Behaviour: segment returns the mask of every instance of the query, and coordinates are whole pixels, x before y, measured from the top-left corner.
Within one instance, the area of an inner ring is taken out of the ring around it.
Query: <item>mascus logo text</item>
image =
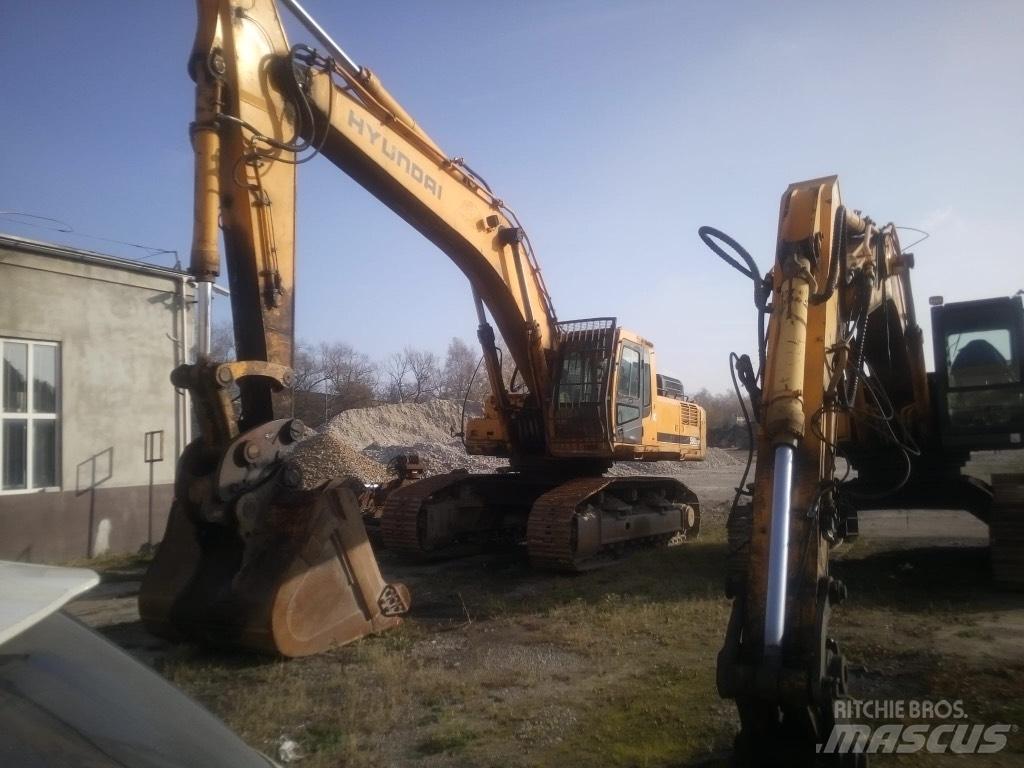
[[[923,752],[939,754],[992,754],[1002,751],[1007,745],[1007,735],[1016,732],[1017,726],[1012,724],[998,724],[944,723],[884,724],[876,726],[860,723],[835,723],[826,743],[816,745],[816,752],[824,754],[898,754]]]
[[[350,109],[348,120],[348,125],[357,129],[360,135],[368,137],[371,145],[379,147],[380,151],[391,161],[400,167],[416,182],[422,185],[427,192],[438,199],[442,198],[442,186],[393,144],[389,143],[387,138],[383,136],[381,131],[375,129]]]

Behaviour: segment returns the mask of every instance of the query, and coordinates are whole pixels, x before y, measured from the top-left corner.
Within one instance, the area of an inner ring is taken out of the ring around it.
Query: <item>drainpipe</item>
[[[189,275],[181,275],[177,278],[178,316],[178,335],[177,339],[179,350],[178,358],[176,364],[181,365],[189,362],[190,343],[189,300],[185,286],[193,280]],[[190,392],[186,389],[175,389],[176,393],[182,399],[175,404],[179,407],[176,420],[175,438],[176,458],[180,456],[184,448],[191,440],[191,399]]]

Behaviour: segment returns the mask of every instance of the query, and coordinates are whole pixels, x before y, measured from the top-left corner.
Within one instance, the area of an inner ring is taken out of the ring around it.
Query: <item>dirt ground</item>
[[[283,741],[296,742],[301,766],[726,766],[737,722],[731,703],[717,699],[713,670],[730,607],[722,592],[726,510],[743,464],[735,465],[685,470],[685,479],[702,497],[705,509],[701,539],[683,546],[634,557],[617,566],[577,576],[557,576],[530,572],[521,553],[494,554],[427,566],[405,564],[382,552],[384,575],[408,584],[415,600],[411,616],[401,629],[310,659],[284,661],[163,644],[142,631],[135,604],[144,563],[136,560],[102,562],[103,584],[71,605],[69,610],[154,667],[223,718],[251,744],[277,758]],[[964,514],[889,511],[863,516],[860,540],[839,550],[835,571],[850,587],[851,597],[833,616],[834,632],[850,661],[853,687],[860,698],[961,700],[969,722],[1024,724],[1024,595],[996,591],[988,584],[986,527]],[[979,766],[1024,765],[1024,739],[1017,728],[1003,753],[955,758]],[[954,759],[919,754],[877,758],[881,765],[943,765]],[[1021,469],[984,456],[978,471]]]

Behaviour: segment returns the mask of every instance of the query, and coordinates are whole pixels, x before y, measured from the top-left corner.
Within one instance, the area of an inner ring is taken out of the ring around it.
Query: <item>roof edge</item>
[[[74,260],[122,269],[144,274],[155,275],[177,279],[192,279],[187,271],[154,265],[65,245],[45,242],[8,234],[0,233],[0,246],[47,256]]]

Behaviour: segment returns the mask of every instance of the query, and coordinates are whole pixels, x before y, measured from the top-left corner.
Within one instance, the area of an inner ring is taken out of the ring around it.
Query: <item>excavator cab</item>
[[[651,356],[647,345],[637,337],[616,327],[615,318],[596,318],[558,323],[559,362],[556,371],[552,403],[553,451],[560,455],[605,453],[611,458],[615,444],[639,445],[643,438],[643,420],[650,415],[652,404]]]
[[[552,433],[551,448],[556,455],[591,455],[611,452],[608,401],[617,336],[615,318],[594,318],[583,320],[561,322],[557,324],[559,362],[555,369],[554,394],[551,407]]]
[[[654,352],[651,342],[617,325],[614,318],[594,318],[557,323],[558,339],[552,398],[549,407],[551,452],[558,457],[591,456],[612,460],[703,459],[706,448],[706,423],[702,408],[683,398],[681,381],[657,373]]]
[[[1020,295],[946,304],[933,298],[932,315],[934,349],[936,368],[935,383],[943,444],[974,450],[997,449],[1019,447],[1024,433],[1024,304]]]

